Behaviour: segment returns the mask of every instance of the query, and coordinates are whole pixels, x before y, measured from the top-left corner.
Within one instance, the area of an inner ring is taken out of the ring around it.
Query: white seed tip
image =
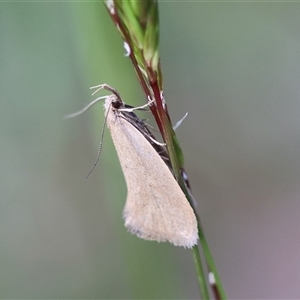
[[[124,41],[124,43],[125,55],[124,53],[125,57],[127,57],[131,54],[131,50],[129,44],[128,43]]]
[[[213,273],[214,272],[209,272],[208,277],[209,282],[212,286],[213,285],[216,283],[215,277]]]
[[[105,3],[110,13],[110,14],[114,15],[115,13],[115,8],[113,0],[106,0]]]

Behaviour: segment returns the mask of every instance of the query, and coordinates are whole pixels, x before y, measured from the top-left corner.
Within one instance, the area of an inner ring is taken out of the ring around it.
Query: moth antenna
[[[102,149],[104,136],[106,124],[107,122],[108,113],[111,105],[111,102],[109,106],[109,107],[105,116],[104,122],[102,128],[100,142],[99,144],[97,156],[93,166],[87,175],[86,178],[87,179],[93,171],[98,163],[98,161],[99,161]]]
[[[104,136],[105,129],[107,121],[108,113],[107,113],[105,117],[101,133],[101,135],[97,156],[93,166],[87,175],[86,178],[87,179],[93,171],[98,163],[100,156],[102,148]],[[81,115],[99,101],[105,99],[106,99],[110,96],[105,95],[107,96],[102,96],[97,98],[91,102],[82,109],[79,111],[65,116],[64,118],[72,118]],[[102,84],[95,86],[89,88],[92,89],[96,89],[92,94],[92,96],[102,89],[108,90],[117,96],[117,98],[121,99],[119,94],[115,89],[110,86],[106,84]],[[109,107],[110,109],[111,104],[111,102]]]

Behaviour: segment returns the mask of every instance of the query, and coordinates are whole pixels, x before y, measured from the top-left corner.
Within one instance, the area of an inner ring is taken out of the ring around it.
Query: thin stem
[[[219,275],[212,256],[204,234],[204,232],[201,225],[199,225],[199,235],[200,241],[203,251],[209,270],[212,272],[215,280],[214,286],[217,291],[216,299],[227,299],[227,297]]]
[[[205,274],[203,268],[202,262],[201,261],[201,257],[200,257],[198,245],[195,245],[192,249],[194,261],[195,262],[197,277],[199,288],[200,289],[201,299],[209,299],[209,293],[207,287],[207,285],[205,279]]]

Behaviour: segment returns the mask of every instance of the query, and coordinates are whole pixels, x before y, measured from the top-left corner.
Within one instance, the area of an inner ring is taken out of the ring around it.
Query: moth
[[[110,131],[111,136],[118,155],[127,186],[127,197],[123,213],[126,228],[132,233],[146,240],[154,240],[159,242],[163,242],[167,241],[175,245],[190,248],[197,244],[198,236],[197,220],[192,208],[178,184],[168,166],[169,162],[168,155],[164,149],[160,144],[155,142],[155,139],[143,120],[139,119],[132,111],[132,107],[125,104],[124,103],[117,92],[107,96],[104,104],[107,127]]]

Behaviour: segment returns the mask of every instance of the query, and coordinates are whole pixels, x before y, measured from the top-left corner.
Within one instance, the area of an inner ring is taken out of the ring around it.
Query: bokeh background
[[[117,88],[127,103],[140,106],[145,101],[129,60],[125,57],[122,42],[102,3],[33,2],[29,3],[0,3],[0,154],[1,162],[0,185],[0,298],[194,299],[199,297],[191,251],[164,244],[143,241],[126,232],[121,216],[126,194],[124,179],[108,132],[106,132],[100,162],[88,180],[84,178],[95,161],[103,119],[101,104],[76,119],[64,120],[63,116],[78,110],[93,99],[89,87],[105,82]],[[275,299],[300,298],[300,37],[300,3],[232,3],[174,2],[160,1],[161,38],[161,57],[164,76],[164,92],[174,123],[189,111],[188,117],[177,131],[185,155],[186,165],[206,235],[226,290],[230,299]]]

